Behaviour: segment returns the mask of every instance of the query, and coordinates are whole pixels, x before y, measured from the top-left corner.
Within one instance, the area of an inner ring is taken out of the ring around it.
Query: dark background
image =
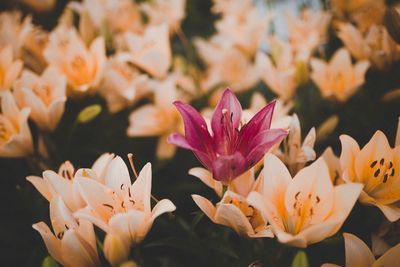
[[[142,244],[132,250],[133,257],[146,266],[245,266],[259,260],[266,266],[288,266],[298,249],[280,245],[276,240],[266,239],[248,239],[239,237],[228,228],[211,223],[209,219],[202,216],[190,197],[193,192],[217,200],[213,192],[187,173],[190,168],[200,165],[189,151],[178,150],[176,157],[169,161],[161,162],[154,158],[156,138],[128,138],[125,133],[128,124],[127,117],[133,108],[111,115],[107,112],[104,100],[98,97],[76,101],[68,100],[64,117],[55,133],[46,137],[49,144],[58,144],[53,148],[51,168],[56,170],[62,161],[69,160],[77,167],[89,167],[98,156],[105,152],[112,152],[121,156],[126,160],[127,153],[134,153],[136,168],[140,169],[147,161],[153,162],[153,195],[160,199],[165,198],[172,199],[178,210],[171,215],[164,215],[158,218],[148,236]],[[317,126],[336,113],[339,117],[339,125],[332,134],[316,144],[316,149],[319,154],[329,145],[333,147],[336,153],[340,152],[339,134],[348,134],[355,138],[362,147],[378,129],[384,131],[393,146],[398,115],[400,115],[399,102],[385,103],[381,101],[382,95],[395,88],[400,88],[400,64],[395,64],[385,72],[368,71],[366,83],[358,93],[347,102],[343,104],[323,100],[314,84],[310,81],[307,85],[299,89],[295,99],[295,111],[299,116],[304,134],[313,126]],[[48,223],[48,203],[25,178],[28,174],[42,175],[39,169],[33,167],[32,162],[24,159],[0,159],[0,261],[2,266],[39,266],[47,252],[39,234],[30,225],[42,220]],[[213,23],[216,17],[209,12],[211,5],[209,0],[188,0],[187,9],[188,14],[183,24],[183,31],[190,38],[194,36],[209,36],[213,31]],[[357,205],[342,229],[354,233],[370,245],[369,234],[378,227],[382,214],[374,208]],[[325,262],[345,263],[342,236],[338,234],[333,237],[306,249],[311,265],[316,267]],[[71,130],[77,115],[82,108],[95,103],[101,104],[103,111],[95,120]],[[55,26],[56,21],[67,1],[58,1],[56,11],[46,14],[33,13],[34,23],[39,24],[48,30]],[[16,1],[2,1],[0,3],[0,10],[19,9],[26,13],[32,11],[18,5]],[[326,49],[329,55],[342,44],[333,35]],[[173,41],[173,51],[184,54],[183,46],[176,37]],[[274,96],[261,82],[256,88],[270,99]],[[251,92],[238,96],[244,106],[248,104]],[[198,106],[204,105],[205,99],[201,99],[194,103]],[[32,132],[37,133],[32,124]]]

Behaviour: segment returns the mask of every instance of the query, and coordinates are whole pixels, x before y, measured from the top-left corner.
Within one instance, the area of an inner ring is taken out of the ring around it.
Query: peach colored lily
[[[29,107],[31,110],[30,116],[42,130],[54,131],[64,112],[64,108],[66,100],[66,80],[65,76],[61,74],[53,68],[49,67],[39,76],[32,72],[27,70],[23,72],[20,79],[15,82],[14,87],[14,95],[20,107]]]
[[[253,5],[252,0],[228,0],[230,1],[224,0],[213,0],[212,12],[221,14],[224,16],[231,15],[238,16],[245,13],[249,12],[252,9]]]
[[[267,154],[264,163],[264,186],[261,194],[257,192],[251,192],[248,198],[250,204],[259,209],[266,220],[271,224],[273,232],[277,237],[279,242],[298,247],[306,247],[307,245],[319,242],[333,235],[338,231],[354,205],[362,189],[362,184],[349,184],[333,186],[329,176],[329,171],[324,161],[321,157],[315,162],[299,171],[293,179],[284,164],[277,157],[272,154]]]
[[[32,31],[29,32],[28,36],[23,48],[22,57],[24,62],[24,66],[29,69],[30,69],[36,73],[42,73],[47,66],[46,58],[45,60],[43,53],[48,41],[48,37],[49,33],[46,31],[38,27],[34,27]]]
[[[312,55],[316,47],[321,43],[325,41],[329,24],[331,19],[331,15],[327,12],[323,11],[313,11],[309,8],[304,8],[300,13],[298,17],[288,15],[287,19],[289,31],[289,41],[292,45],[297,53],[301,53],[304,54],[304,58],[307,59]]]
[[[44,55],[49,65],[54,67],[66,76],[68,83],[72,90],[70,92],[72,95],[86,93],[90,90],[96,90],[103,75],[103,70],[105,66],[106,59],[104,39],[101,37],[96,38],[91,44],[89,50],[74,28],[63,25],[59,25],[49,36],[49,42],[44,51]]]
[[[331,180],[334,185],[336,185],[344,183],[343,179],[342,178],[342,170],[340,165],[340,161],[339,157],[335,155],[331,147],[327,147],[324,151],[321,156],[325,161],[328,167],[330,175]]]
[[[19,58],[22,56],[23,48],[27,41],[28,36],[32,30],[33,26],[31,20],[32,22],[32,16],[26,16],[22,20],[22,13],[18,11],[13,11],[11,12],[1,12],[0,17],[0,50],[10,45],[13,49],[13,55],[15,58]]]
[[[270,227],[261,215],[261,212],[248,203],[247,197],[251,191],[259,191],[262,187],[263,179],[261,175],[257,180],[254,176],[254,167],[233,180],[228,186],[227,191],[223,194],[223,184],[213,178],[211,172],[203,168],[192,168],[188,173],[197,177],[204,183],[215,191],[221,199],[215,206],[207,199],[197,194],[191,195],[194,201],[210,220],[217,224],[225,225],[231,228],[240,235],[253,238],[266,237],[273,237]]]
[[[107,102],[107,106],[111,113],[114,113],[131,106],[137,101],[141,99],[144,95],[150,91],[149,84],[149,77],[145,74],[141,74],[137,69],[132,67],[127,62],[119,61],[116,57],[108,60],[105,71],[104,77],[100,91],[101,95],[103,95]]]
[[[259,79],[259,76],[255,65],[240,49],[233,47],[227,48],[223,47],[212,41],[208,42],[201,39],[196,39],[195,44],[202,59],[208,67],[207,71],[201,86],[207,91],[221,83],[227,86],[234,88],[235,92],[245,91],[248,90],[256,84]]]
[[[382,70],[400,58],[400,48],[390,36],[386,29],[383,25],[375,25],[370,28],[366,34],[363,33],[350,23],[342,23],[337,27],[339,28],[338,35],[352,55],[359,60],[370,60],[372,66]]]
[[[157,157],[163,159],[171,158],[175,154],[176,148],[175,146],[168,143],[167,138],[170,134],[177,131],[183,134],[183,125],[178,112],[172,103],[176,100],[182,98],[177,87],[178,85],[179,75],[175,74],[171,74],[163,81],[152,80],[149,87],[153,88],[155,96],[154,104],[147,104],[138,108],[131,113],[129,117],[129,125],[127,131],[127,135],[131,137],[156,136],[160,136],[157,147]]]
[[[21,72],[23,67],[23,63],[21,60],[17,59],[18,60],[13,60],[13,49],[11,46],[7,46],[0,50],[0,92],[3,91],[11,89],[11,87],[16,79],[17,79]]]
[[[147,27],[143,34],[138,34],[130,32],[123,33],[121,46],[127,49],[127,52],[121,52],[118,56],[122,59],[130,62],[139,68],[142,69],[149,74],[160,79],[166,76],[172,62],[172,58],[169,35],[168,29],[168,25],[164,23],[160,25]]]
[[[368,61],[364,60],[359,61],[354,65],[352,64],[350,55],[347,49],[342,48],[336,51],[329,63],[327,63],[314,57],[311,61],[312,72],[311,77],[320,90],[323,97],[327,98],[332,97],[341,102],[347,101],[351,96],[355,94],[358,89],[365,81],[365,74],[370,65]]]
[[[271,38],[271,57],[259,51],[256,56],[256,64],[260,76],[263,81],[268,87],[271,90],[282,99],[285,100],[292,98],[298,85],[296,73],[297,72],[293,54],[294,53],[293,48],[289,43],[286,43],[276,38]]]
[[[174,211],[175,207],[171,201],[166,199],[160,200],[152,210],[151,205],[151,186],[152,176],[150,163],[146,164],[141,171],[135,182],[132,185],[127,167],[121,158],[117,156],[109,164],[105,177],[105,183],[103,184],[93,179],[89,179],[82,177],[76,178],[81,193],[88,206],[75,213],[78,218],[87,219],[106,232],[107,235],[112,235],[128,246],[138,244],[143,240],[150,229],[156,217],[166,212]],[[107,238],[111,243],[115,242],[115,238]],[[107,258],[112,258],[112,255],[106,255]],[[105,250],[111,253],[113,249]]]
[[[217,34],[212,38],[221,40],[227,45],[236,47],[243,51],[247,57],[253,57],[261,46],[262,42],[265,38],[267,33],[270,20],[270,16],[263,14],[253,5],[250,9],[239,14],[227,14],[220,20],[216,22],[215,26],[217,30]]]
[[[185,8],[186,0],[157,0],[150,2],[143,2],[141,5],[141,9],[148,15],[149,19],[149,25],[159,25],[165,23],[167,24],[171,33],[173,33],[179,29],[181,22],[185,16]]]
[[[105,176],[108,170],[110,163],[115,156],[115,154],[105,153],[96,160],[91,168],[83,168],[76,171],[73,165],[68,160],[59,167],[58,173],[50,170],[43,171],[42,177],[36,176],[29,176],[26,178],[39,192],[43,196],[50,202],[53,197],[60,196],[69,209],[73,212],[85,207],[85,203],[80,194],[76,181],[76,177],[86,177],[100,182],[101,183],[105,183]]]
[[[316,156],[316,152],[314,150],[314,145],[316,137],[316,133],[314,127],[310,130],[304,139],[303,144],[302,142],[300,122],[296,114],[293,114],[290,122],[288,139],[283,144],[283,151],[278,150],[273,154],[277,154],[280,159],[287,165],[289,169],[291,174],[295,174],[304,167],[306,163],[315,160]]]
[[[381,131],[377,131],[366,145],[361,149],[355,140],[347,135],[341,135],[340,138],[342,146],[342,151],[340,157],[340,161],[343,172],[343,179],[347,182],[358,182],[364,185],[363,191],[360,196],[360,202],[369,205],[373,205],[379,208],[390,222],[400,219],[400,207],[398,203],[400,200],[400,184],[399,180],[400,174],[400,145],[398,144],[392,149],[385,135]]]
[[[0,93],[1,104],[0,107],[0,157],[20,157],[25,156],[33,152],[32,138],[28,123],[28,117],[30,112],[29,108],[18,109],[12,94],[8,90]]]
[[[59,263],[67,267],[77,266],[81,267],[100,266],[96,245],[96,239],[93,226],[90,222],[83,220],[79,220],[79,222],[75,219],[60,197],[54,197],[50,202],[50,218],[54,232],[54,235],[49,227],[43,222],[33,224],[33,228],[39,232],[43,239],[50,255]]]
[[[354,235],[347,233],[343,233],[344,240],[345,246],[345,256],[346,258],[345,263],[345,267],[379,267],[383,266],[388,267],[395,267],[400,265],[400,258],[398,257],[400,253],[400,244],[397,245],[388,250],[386,253],[377,259],[376,260],[374,256],[371,251],[365,243],[360,239]],[[339,265],[333,264],[324,264],[320,267],[340,267]]]
[[[98,35],[105,30],[109,32],[112,38],[117,37],[118,33],[129,32],[141,32],[143,28],[139,7],[136,3],[129,0],[87,0],[80,2],[70,2],[68,6],[80,15],[79,31],[85,41],[89,41],[94,39]]]

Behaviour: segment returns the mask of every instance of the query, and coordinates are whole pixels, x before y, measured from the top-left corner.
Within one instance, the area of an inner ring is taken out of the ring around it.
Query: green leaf
[[[291,267],[307,267],[309,266],[307,254],[303,251],[302,250],[298,251],[293,260]]]
[[[46,256],[48,257],[45,257],[41,265],[41,267],[59,267],[59,264],[50,256]]]
[[[99,104],[95,104],[87,107],[80,111],[77,118],[78,123],[85,123],[89,122],[94,119],[101,113],[102,109],[102,108]]]

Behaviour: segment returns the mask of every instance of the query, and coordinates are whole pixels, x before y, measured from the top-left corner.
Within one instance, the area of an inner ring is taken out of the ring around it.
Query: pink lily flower
[[[285,129],[270,129],[271,122],[275,104],[275,100],[264,107],[246,124],[240,125],[242,110],[241,104],[230,89],[226,89],[222,97],[218,103],[211,120],[211,130],[210,132],[204,119],[193,107],[180,101],[175,101],[174,104],[180,113],[183,119],[185,128],[185,136],[175,133],[170,135],[168,139],[169,142],[183,148],[192,150],[201,163],[212,172],[214,178],[226,185],[232,180],[240,175],[255,165],[273,145],[281,141],[288,133]]]

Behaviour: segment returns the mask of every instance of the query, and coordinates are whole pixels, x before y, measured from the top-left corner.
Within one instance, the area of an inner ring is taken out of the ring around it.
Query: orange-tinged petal
[[[351,182],[360,181],[355,177],[354,168],[356,155],[360,152],[360,149],[356,141],[351,137],[347,135],[342,135],[338,138],[340,138],[342,149],[340,157],[340,162],[342,170],[348,172],[348,177],[349,182]]]
[[[198,178],[206,185],[211,188],[216,192],[219,197],[222,197],[222,183],[214,179],[213,180],[212,173],[207,170],[207,169],[199,167],[196,167],[189,170],[189,174]]]
[[[375,260],[375,259],[371,251],[365,243],[353,234],[345,233],[343,235],[344,239],[345,247],[346,267],[371,267]]]
[[[214,205],[207,199],[199,195],[193,194],[192,197],[196,204],[205,214],[211,220],[215,223],[217,223],[215,219],[216,209]]]
[[[51,231],[49,227],[43,222],[38,222],[40,223],[33,224],[32,226],[35,230],[39,232],[42,237],[48,251],[51,256],[52,257],[57,261],[62,264],[66,264],[65,263],[62,258],[61,244],[60,240],[57,239]]]
[[[377,260],[376,261],[372,266],[372,267],[376,267],[387,266],[389,267],[394,266],[392,267],[399,266],[400,264],[400,256],[399,258],[400,252],[400,244],[398,244],[389,250]]]

